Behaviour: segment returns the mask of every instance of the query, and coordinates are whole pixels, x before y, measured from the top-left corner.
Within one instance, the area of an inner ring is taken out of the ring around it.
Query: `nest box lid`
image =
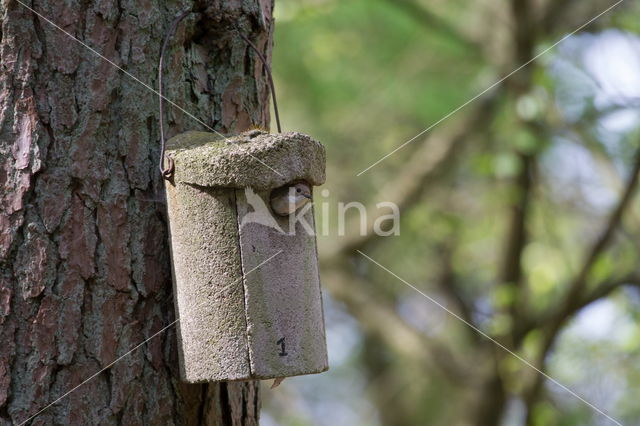
[[[326,154],[322,144],[306,135],[295,132],[279,134],[271,134],[258,130],[253,130],[227,138],[208,132],[191,131],[177,135],[167,142],[167,154],[173,158],[175,164],[174,181],[202,186],[236,188],[251,187],[260,190],[275,188],[297,180],[304,180],[314,186],[323,184],[325,180],[325,170]]]

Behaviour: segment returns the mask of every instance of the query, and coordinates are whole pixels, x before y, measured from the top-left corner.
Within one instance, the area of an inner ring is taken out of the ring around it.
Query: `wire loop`
[[[190,13],[192,12],[191,7],[180,14],[172,23],[164,38],[159,60],[158,70],[159,102],[159,127],[161,143],[161,149],[159,165],[159,169],[163,178],[168,179],[172,177],[175,167],[173,159],[167,155],[168,167],[164,168],[165,151],[166,145],[164,131],[164,110],[163,106],[164,102],[163,85],[163,73],[164,55],[170,39],[174,34],[178,24]]]
[[[236,25],[236,29],[240,37],[252,48],[259,58],[262,63],[265,70],[267,74],[269,87],[271,92],[278,133],[282,133],[277,101],[274,83],[273,81],[271,69],[266,59],[254,43],[251,42],[246,36],[241,33],[239,28]]]

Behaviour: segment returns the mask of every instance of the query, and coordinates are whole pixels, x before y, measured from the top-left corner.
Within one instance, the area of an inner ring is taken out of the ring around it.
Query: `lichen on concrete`
[[[251,187],[257,190],[263,190],[275,188],[295,180],[304,180],[315,186],[323,184],[325,180],[325,168],[326,154],[322,144],[303,134],[294,132],[279,134],[270,134],[257,130],[253,130],[226,139],[213,133],[191,131],[176,136],[167,142],[167,155],[171,156],[175,163],[175,181],[211,187],[240,188]]]

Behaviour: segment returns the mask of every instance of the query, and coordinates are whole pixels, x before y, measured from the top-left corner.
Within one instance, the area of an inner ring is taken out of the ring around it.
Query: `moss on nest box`
[[[260,190],[275,188],[296,180],[305,180],[315,187],[325,182],[325,170],[326,154],[323,145],[306,135],[295,132],[280,134],[271,134],[256,130],[252,130],[226,139],[213,133],[192,131],[178,135],[167,142],[167,154],[173,157],[175,164],[174,182],[180,182],[202,186],[234,188],[250,187]]]

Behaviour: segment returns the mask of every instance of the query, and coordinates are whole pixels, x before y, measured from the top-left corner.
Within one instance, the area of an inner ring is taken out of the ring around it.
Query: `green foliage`
[[[343,2],[326,2],[318,9],[286,5],[297,10],[278,22],[275,38],[274,69],[283,111],[288,120],[284,124],[287,129],[295,119],[295,129],[313,134],[327,145],[331,176],[348,180],[360,170],[387,153],[406,139],[434,122],[467,99],[472,93],[475,78],[483,65],[478,59],[425,26],[390,2],[355,0]],[[389,160],[393,165],[401,165],[411,149]],[[366,151],[356,141],[368,141]],[[368,181],[361,179],[355,185],[366,186]],[[386,167],[379,171],[387,175]]]
[[[640,140],[638,101],[629,86],[618,87],[629,75],[617,75],[598,54],[619,49],[624,38],[632,41],[640,53],[636,35],[591,27],[592,33],[573,36],[510,79],[456,113],[361,176],[355,175],[456,109],[515,68],[509,8],[484,2],[450,1],[323,0],[307,1],[278,0],[273,63],[284,129],[310,133],[327,146],[330,235],[320,238],[321,256],[345,241],[337,234],[336,203],[358,201],[370,206],[381,201],[378,190],[399,177],[429,135],[441,129],[459,127],[481,101],[496,93],[494,110],[458,142],[449,159],[423,182],[421,192],[413,196],[401,212],[401,236],[372,239],[361,249],[456,314],[461,311],[442,283],[446,275],[454,282],[457,294],[467,302],[474,325],[532,362],[547,361],[541,368],[627,425],[639,423],[640,371],[640,297],[637,288],[613,292],[604,311],[589,306],[566,319],[553,349],[541,355],[548,330],[537,325],[520,336],[513,336],[526,321],[547,318],[557,310],[619,198]],[[321,392],[338,394],[359,380],[368,383],[349,399],[322,405],[321,398],[314,399],[314,407],[348,406],[362,424],[456,424],[476,413],[475,401],[487,397],[487,392],[477,384],[497,370],[507,392],[506,399],[523,408],[525,392],[536,377],[534,372],[397,279],[355,253],[346,253],[338,269],[370,284],[370,291],[397,309],[397,313],[428,341],[437,340],[462,360],[468,379],[463,385],[449,381],[441,368],[420,364],[392,346],[379,330],[373,346],[367,319],[378,315],[377,306],[360,306],[341,295],[334,295],[341,306],[365,326],[352,331],[361,344],[350,359],[335,367],[341,372],[324,381],[310,377],[310,387],[322,382]],[[606,247],[589,270],[582,295],[604,283],[639,272],[640,200],[633,201]],[[602,418],[579,400],[547,382],[530,408],[530,425],[567,425],[600,424]],[[520,281],[503,278],[513,220],[526,199],[525,241],[514,261],[522,267]],[[612,13],[609,23],[624,31],[639,32],[639,6],[630,4],[624,12]],[[592,316],[606,321],[609,314],[618,317],[624,332],[596,334]],[[537,35],[535,53],[549,47],[571,29]],[[524,408],[514,415],[504,404],[502,418],[510,424],[524,423]],[[363,361],[374,350],[384,362],[375,368]],[[529,187],[521,187],[526,158],[533,158],[527,175]],[[280,415],[281,424],[299,424]],[[317,207],[318,224],[326,214]],[[333,424],[314,417],[315,424]],[[417,12],[422,9],[429,12],[429,18]]]

